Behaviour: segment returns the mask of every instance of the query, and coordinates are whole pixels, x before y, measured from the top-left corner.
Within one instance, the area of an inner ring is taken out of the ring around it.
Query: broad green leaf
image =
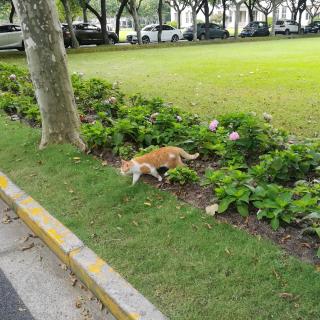
[[[219,206],[218,213],[222,213],[226,211],[231,203],[235,201],[236,199],[233,197],[227,197],[221,200],[223,201],[220,201]]]
[[[241,216],[246,217],[249,215],[248,204],[247,204],[243,202],[237,201],[237,209]]]

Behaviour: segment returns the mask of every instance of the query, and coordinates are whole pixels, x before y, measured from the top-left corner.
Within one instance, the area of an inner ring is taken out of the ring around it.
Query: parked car
[[[254,21],[252,22],[251,22],[244,28],[240,34],[240,37],[250,37],[269,36],[270,34],[268,25],[266,22],[258,21]]]
[[[19,25],[11,24],[2,24],[4,25],[0,25],[0,49],[18,49],[19,51],[23,51],[24,49],[24,45],[22,33],[21,29]]]
[[[146,25],[141,31],[141,35],[142,41],[145,45],[146,44],[153,42],[158,42],[158,33],[161,27],[157,24]],[[161,41],[165,42],[166,41],[176,42],[183,38],[182,32],[180,30],[168,25],[162,25],[162,28]],[[136,33],[129,33],[127,36],[127,42],[134,44],[138,42],[137,35]]]
[[[292,20],[277,20],[275,26],[275,34],[282,34],[289,35],[292,33],[299,33],[299,25],[296,21]]]
[[[87,23],[74,23],[73,26],[75,33],[77,39],[80,45],[87,45],[94,44],[99,45],[103,44],[102,39],[102,35],[101,28],[93,24]],[[114,32],[107,31],[110,43],[113,44],[118,43],[119,41],[117,34]]]
[[[313,22],[308,25],[304,27],[304,33],[316,33],[320,32],[320,21],[315,21]]]
[[[210,39],[218,38],[225,39],[229,37],[229,32],[225,29],[218,25],[213,23],[209,23],[209,35]],[[201,24],[197,24],[197,38],[200,40],[205,40],[205,24],[203,23],[199,23]],[[183,34],[184,39],[191,41],[193,40],[193,26],[186,28]]]

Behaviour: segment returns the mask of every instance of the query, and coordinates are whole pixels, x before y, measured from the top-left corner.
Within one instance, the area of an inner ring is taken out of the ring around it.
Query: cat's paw
[[[164,179],[160,176],[159,178],[158,178],[159,183],[160,182]]]

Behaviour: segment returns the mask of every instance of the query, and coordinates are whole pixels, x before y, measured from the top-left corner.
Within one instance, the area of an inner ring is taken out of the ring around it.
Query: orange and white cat
[[[136,157],[129,161],[122,160],[121,171],[122,175],[129,174],[133,174],[133,185],[137,182],[142,174],[148,174],[156,177],[158,181],[162,181],[162,178],[158,172],[157,169],[161,167],[165,167],[171,169],[181,166],[185,166],[181,159],[181,157],[185,159],[190,160],[196,159],[199,155],[198,153],[191,155],[189,154],[181,148],[168,146],[170,147],[164,147],[139,157]]]

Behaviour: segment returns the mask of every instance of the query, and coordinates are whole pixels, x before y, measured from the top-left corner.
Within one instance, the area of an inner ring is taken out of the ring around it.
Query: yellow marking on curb
[[[6,189],[8,185],[8,181],[6,177],[4,176],[0,176],[0,186],[2,189]]]
[[[102,268],[106,263],[105,261],[100,258],[97,258],[96,262],[95,263],[88,266],[88,270],[93,273],[100,273]]]
[[[141,317],[142,316],[138,313],[134,312],[133,313],[129,313],[129,315],[130,319],[135,320],[139,320]]]
[[[108,271],[111,273],[115,271],[114,270],[111,266]]]
[[[25,194],[23,193],[18,193],[16,194],[15,194],[11,196],[12,198],[12,199],[16,200]]]
[[[37,208],[32,208],[30,209],[31,215],[36,216],[34,215],[38,215],[42,213],[43,213],[43,209],[39,207],[35,207]]]
[[[25,199],[21,201],[20,200],[20,204],[24,205],[32,203],[34,201],[32,197],[28,196],[30,197],[28,197]]]
[[[62,244],[64,242],[63,235],[59,234],[56,229],[50,228],[52,229],[48,229],[47,232],[50,236],[56,240],[59,244]]]

